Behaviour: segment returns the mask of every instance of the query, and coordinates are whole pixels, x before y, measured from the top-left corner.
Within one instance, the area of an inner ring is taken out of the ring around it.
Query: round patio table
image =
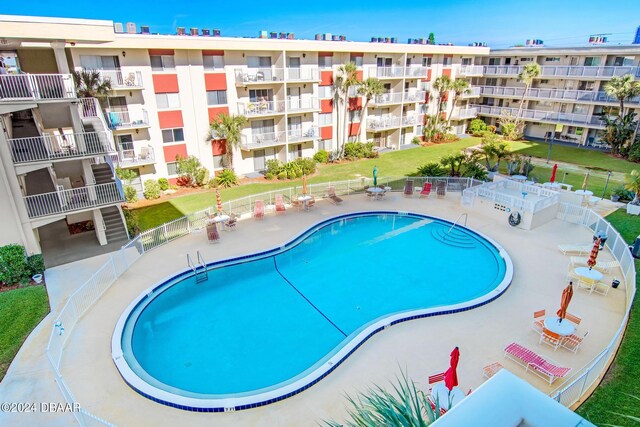
[[[567,336],[572,335],[575,331],[575,326],[569,321],[565,319],[560,322],[559,317],[555,316],[550,316],[545,318],[544,323],[545,328],[559,335],[563,336]]]
[[[466,396],[464,392],[458,387],[453,387],[451,394],[445,385],[443,381],[439,383],[435,384],[431,392],[432,397],[434,401],[438,403],[441,408],[447,409],[447,410],[461,402]]]
[[[598,281],[603,279],[604,275],[600,272],[596,270],[592,269],[590,269],[587,267],[579,267],[574,270],[577,275],[594,281]]]

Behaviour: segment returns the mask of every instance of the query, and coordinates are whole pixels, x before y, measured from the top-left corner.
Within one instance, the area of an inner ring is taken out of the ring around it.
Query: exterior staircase
[[[122,219],[119,209],[115,206],[111,206],[100,209],[103,219],[103,221],[106,227],[105,233],[108,243],[121,242],[128,241],[128,236],[124,225]]]
[[[116,181],[114,179],[113,172],[110,166],[106,163],[102,163],[96,164],[91,165],[96,185],[108,183]]]

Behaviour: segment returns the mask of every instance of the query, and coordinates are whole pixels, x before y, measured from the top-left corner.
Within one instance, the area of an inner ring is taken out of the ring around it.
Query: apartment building
[[[479,117],[492,124],[498,124],[498,118],[505,112],[516,117],[523,94],[525,99],[521,115],[526,123],[525,136],[546,139],[552,138],[585,146],[603,147],[599,134],[604,128],[601,117],[605,115],[617,115],[619,108],[618,100],[606,94],[603,87],[615,76],[631,75],[640,80],[640,45],[623,46],[599,46],[560,48],[528,47],[492,50],[488,56],[476,58],[474,65],[462,67],[459,74],[471,79],[474,89],[480,92],[478,104],[474,106]],[[524,83],[518,82],[518,75],[529,62],[541,65],[541,75],[533,81],[531,88],[525,93]],[[640,113],[640,97],[636,97],[625,102],[625,108]]]

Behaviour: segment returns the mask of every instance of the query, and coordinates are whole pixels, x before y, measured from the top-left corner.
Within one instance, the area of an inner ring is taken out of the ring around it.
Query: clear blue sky
[[[585,44],[589,34],[610,33],[609,40],[615,43],[630,44],[640,21],[640,0],[581,0],[510,0],[448,0],[425,0],[417,1],[371,0],[354,2],[289,0],[256,1],[250,0],[160,0],[146,1],[116,0],[89,2],[61,0],[2,1],[0,14],[8,14],[105,19],[117,22],[134,22],[138,25],[149,25],[152,32],[174,33],[177,26],[221,29],[223,36],[257,36],[259,30],[295,33],[297,38],[312,38],[317,33],[345,34],[348,40],[367,41],[373,36],[384,37],[396,37],[404,44],[408,38],[427,37],[430,31],[435,33],[437,42],[463,44],[475,41],[483,41],[494,47],[507,47],[530,38],[543,39],[547,45],[562,46]]]

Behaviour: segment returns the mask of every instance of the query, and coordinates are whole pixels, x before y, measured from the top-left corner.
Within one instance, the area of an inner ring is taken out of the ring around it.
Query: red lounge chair
[[[521,366],[525,367],[526,371],[530,371],[543,379],[548,381],[550,385],[557,379],[565,377],[571,368],[562,367],[550,359],[546,359],[531,350],[516,343],[510,343],[505,349],[504,356],[512,360]]]
[[[206,226],[207,239],[209,243],[214,243],[220,240],[220,236],[218,232],[217,225],[217,224],[213,222],[209,222]]]
[[[275,209],[276,213],[285,213],[286,209],[284,204],[283,195],[279,194],[278,194],[276,195],[275,196]]]
[[[432,184],[427,182],[423,184],[423,187],[420,193],[419,197],[428,197],[430,194],[432,186]]]
[[[261,200],[256,200],[255,203],[254,207],[253,216],[255,219],[263,219],[264,217],[264,202]]]
[[[437,372],[439,373],[432,374],[428,376],[429,391],[430,390],[432,389],[432,385],[444,381],[445,373],[443,372]]]

